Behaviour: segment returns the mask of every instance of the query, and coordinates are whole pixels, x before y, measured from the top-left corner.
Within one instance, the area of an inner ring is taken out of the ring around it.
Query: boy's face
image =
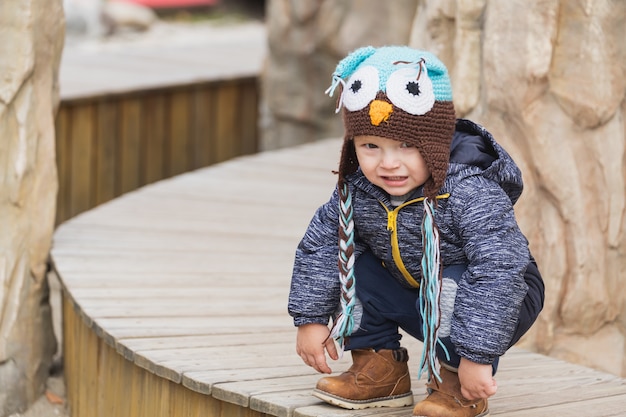
[[[407,194],[425,183],[431,174],[424,159],[416,147],[407,143],[377,136],[354,136],[354,144],[357,158],[362,171],[368,180],[381,188],[391,195],[400,196]]]

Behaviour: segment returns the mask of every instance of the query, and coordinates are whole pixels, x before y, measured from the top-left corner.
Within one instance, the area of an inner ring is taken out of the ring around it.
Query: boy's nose
[[[381,122],[387,121],[392,112],[392,105],[386,101],[378,100],[373,100],[370,104],[369,110],[369,114],[372,125],[379,126]]]
[[[395,151],[387,151],[383,153],[380,163],[381,167],[388,169],[397,168],[399,165],[399,158]]]

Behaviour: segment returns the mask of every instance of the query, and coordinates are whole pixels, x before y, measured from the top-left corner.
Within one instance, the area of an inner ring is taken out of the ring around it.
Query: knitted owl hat
[[[455,112],[452,100],[452,90],[446,66],[433,54],[404,46],[392,46],[377,48],[367,46],[356,50],[339,62],[333,75],[333,83],[327,92],[331,95],[339,83],[343,86],[337,112],[343,107],[345,137],[339,169],[339,180],[356,171],[358,164],[354,150],[353,137],[360,135],[375,135],[413,144],[419,150],[431,173],[431,177],[424,186],[424,195],[433,198],[444,183],[449,159],[450,146],[455,126]]]
[[[423,186],[424,198],[424,220],[422,226],[423,251],[420,302],[424,324],[424,349],[421,370],[425,368],[439,379],[435,366],[435,351],[439,321],[440,264],[438,231],[434,221],[437,193],[444,183],[449,161],[450,146],[454,132],[456,120],[449,77],[445,65],[433,54],[404,46],[391,46],[376,48],[368,46],[356,50],[340,61],[333,74],[333,81],[327,92],[331,97],[338,84],[343,86],[338,102],[337,113],[343,108],[345,133],[338,173],[338,188],[340,197],[339,264],[341,287],[341,313],[334,322],[331,334],[343,349],[345,339],[354,331],[353,309],[355,304],[354,247],[354,226],[352,218],[352,196],[344,178],[357,170],[358,165],[353,138],[360,135],[370,135],[388,138],[414,145],[424,159],[431,175]]]

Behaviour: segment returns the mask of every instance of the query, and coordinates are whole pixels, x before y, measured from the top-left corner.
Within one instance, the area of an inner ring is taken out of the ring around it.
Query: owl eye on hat
[[[327,91],[331,96],[340,83],[342,88],[337,111],[343,110],[345,138],[339,170],[339,181],[356,170],[358,166],[351,138],[360,135],[374,135],[409,143],[417,146],[431,173],[431,177],[424,186],[425,196],[434,197],[443,184],[449,160],[449,148],[453,136],[456,117],[452,99],[451,86],[446,66],[433,54],[404,46],[393,46],[377,48],[369,46],[356,50],[339,62],[333,75],[333,83]]]

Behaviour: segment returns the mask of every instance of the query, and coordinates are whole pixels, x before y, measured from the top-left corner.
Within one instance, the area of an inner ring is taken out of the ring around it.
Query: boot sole
[[[490,413],[489,410],[488,410],[483,413],[476,416],[474,417],[490,417]],[[417,415],[413,415],[413,417],[429,417],[427,416]]]
[[[336,396],[320,390],[315,389],[312,395],[330,404],[338,406],[347,409],[361,409],[381,407],[404,407],[413,405],[413,395],[411,391],[405,394],[394,396],[377,398],[365,400],[352,400]]]

